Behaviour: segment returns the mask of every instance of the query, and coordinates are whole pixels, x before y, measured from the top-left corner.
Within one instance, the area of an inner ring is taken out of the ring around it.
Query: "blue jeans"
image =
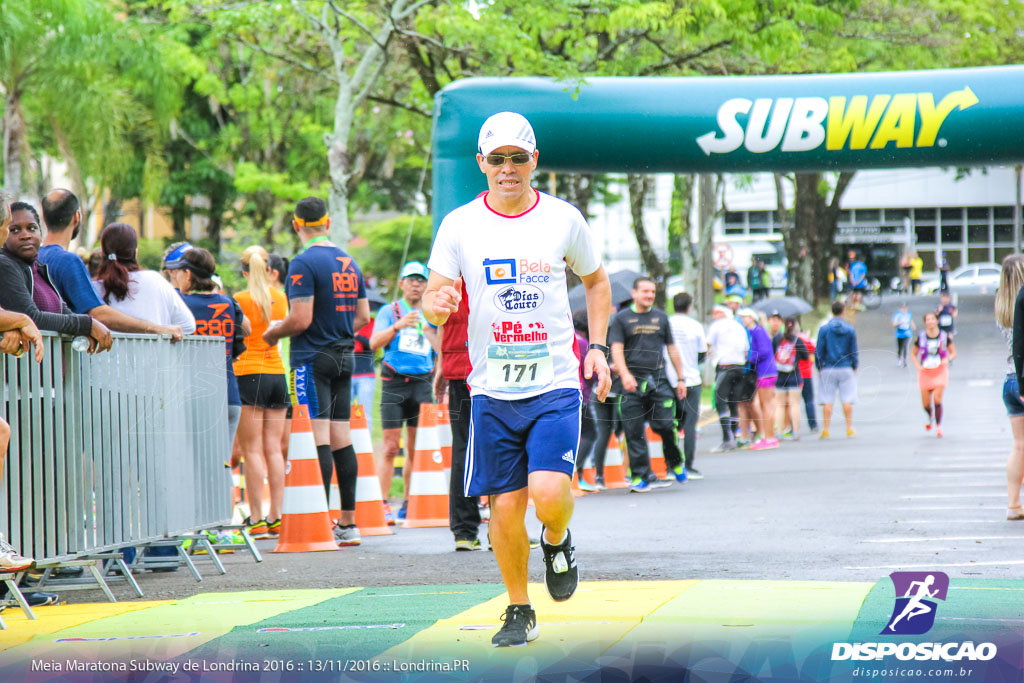
[[[814,383],[812,378],[803,379],[802,395],[804,402],[806,415],[810,429],[815,430],[817,429],[816,409],[814,399]]]
[[[367,375],[369,376],[352,377],[351,382],[351,392],[352,402],[363,406],[366,417],[368,429],[372,430],[372,421],[371,417],[374,403],[376,384],[376,375]]]

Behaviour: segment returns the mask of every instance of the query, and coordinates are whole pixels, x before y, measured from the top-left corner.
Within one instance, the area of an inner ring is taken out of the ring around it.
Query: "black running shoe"
[[[501,618],[504,623],[502,627],[492,638],[492,647],[514,647],[525,646],[528,642],[536,639],[539,635],[539,629],[537,625],[535,612],[531,606],[527,604],[508,605],[505,613]]]
[[[579,575],[574,555],[574,548],[571,544],[571,533],[567,530],[563,543],[556,546],[548,544],[545,539],[545,531],[542,527],[541,538],[541,548],[543,552],[546,568],[545,577],[545,584],[551,598],[556,601],[564,601],[572,597],[578,585]]]

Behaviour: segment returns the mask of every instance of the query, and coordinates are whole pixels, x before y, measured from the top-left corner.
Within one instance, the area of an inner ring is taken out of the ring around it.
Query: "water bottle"
[[[88,352],[90,345],[90,339],[85,336],[77,336],[72,340],[71,346],[74,351],[80,352]]]

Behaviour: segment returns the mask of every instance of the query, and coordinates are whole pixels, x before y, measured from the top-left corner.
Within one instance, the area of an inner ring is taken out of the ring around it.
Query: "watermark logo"
[[[881,635],[920,635],[926,633],[933,627],[936,615],[937,600],[945,601],[949,586],[949,576],[943,572],[931,571],[929,572],[895,572],[889,575],[895,587],[896,598],[892,615],[889,619],[885,628],[881,631]]]

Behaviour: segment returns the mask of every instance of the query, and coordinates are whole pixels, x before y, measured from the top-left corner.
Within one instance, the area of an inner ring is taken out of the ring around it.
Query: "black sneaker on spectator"
[[[502,627],[492,638],[492,647],[512,647],[525,646],[528,642],[536,639],[539,635],[539,629],[537,625],[535,612],[531,606],[527,604],[522,605],[518,604],[508,606],[501,618],[504,623]]]
[[[33,558],[23,556],[0,535],[0,571],[7,572],[15,572],[24,570],[33,567],[35,562]]]
[[[33,592],[24,592],[23,596],[30,607],[35,607],[56,604],[59,600],[59,595],[51,592],[35,591]]]
[[[556,601],[564,601],[572,597],[577,587],[579,579],[579,574],[574,555],[570,531],[567,529],[562,543],[558,545],[550,545],[545,539],[546,530],[542,527],[541,538],[541,547],[546,568],[545,575],[545,585],[551,598]]]
[[[687,475],[688,480],[698,480],[704,478],[701,472],[694,468],[686,467]]]

